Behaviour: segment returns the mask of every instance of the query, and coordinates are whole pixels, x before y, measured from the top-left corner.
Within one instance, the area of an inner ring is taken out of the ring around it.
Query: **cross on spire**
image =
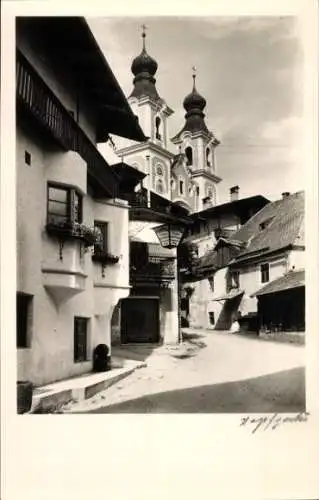
[[[142,34],[143,44],[143,48],[145,51],[145,46],[146,30],[148,29],[146,25],[144,23],[141,27],[142,29]]]
[[[192,76],[193,80],[193,88],[195,89],[196,72],[196,68],[194,65],[192,68],[193,72]]]

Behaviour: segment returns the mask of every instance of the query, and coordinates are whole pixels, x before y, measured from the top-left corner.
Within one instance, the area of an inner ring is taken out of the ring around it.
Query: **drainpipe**
[[[182,342],[182,338],[181,319],[181,293],[182,289],[181,282],[181,275],[180,268],[178,264],[178,259],[176,256],[177,274],[177,283],[178,303],[178,343],[181,344]]]
[[[150,155],[146,155],[147,169],[149,177],[149,182],[147,194],[147,202],[149,209],[151,206],[151,196],[152,178],[152,173],[150,167]]]

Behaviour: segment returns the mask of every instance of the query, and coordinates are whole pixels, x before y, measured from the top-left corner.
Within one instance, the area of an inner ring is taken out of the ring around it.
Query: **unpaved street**
[[[89,400],[75,405],[67,411],[76,412],[109,413],[210,413],[222,412],[226,413],[261,412],[296,412],[305,410],[304,365],[304,347],[239,337],[228,333],[207,332],[195,333],[189,337],[187,345],[194,346],[194,356],[180,356],[178,351],[163,349],[152,349],[146,346],[139,346],[128,348],[135,359],[145,359],[148,365]]]

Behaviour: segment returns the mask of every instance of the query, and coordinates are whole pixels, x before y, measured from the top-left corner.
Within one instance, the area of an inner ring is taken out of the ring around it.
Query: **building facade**
[[[263,328],[262,319],[258,317],[258,297],[261,297],[260,302],[266,302],[261,296],[299,287],[302,280],[296,280],[299,284],[294,286],[294,272],[304,272],[304,254],[305,247],[304,236],[304,192],[298,192],[293,194],[283,193],[282,199],[267,204],[228,237],[221,236],[200,260],[198,269],[200,278],[195,284],[190,306],[190,323],[195,322],[197,326],[228,330],[234,321],[239,319],[243,329],[254,329]],[[304,307],[301,300],[301,310],[289,327],[287,320],[280,322],[274,320],[277,328],[303,329],[304,325]],[[290,285],[285,284],[287,275]],[[271,284],[268,291],[263,289]],[[269,327],[270,322],[269,317],[266,322]],[[300,320],[303,316],[303,326]]]
[[[141,142],[145,138],[108,64],[99,50],[86,22],[81,18],[18,18],[16,29],[17,58],[16,89],[17,115],[16,148],[17,204],[17,324],[18,380],[31,380],[36,386],[92,371],[93,351],[101,342],[110,348],[112,313],[118,301],[129,294],[129,248],[128,237],[129,211],[128,201],[118,199],[119,187],[117,178],[106,161],[97,150],[97,143],[108,139],[109,131]]]

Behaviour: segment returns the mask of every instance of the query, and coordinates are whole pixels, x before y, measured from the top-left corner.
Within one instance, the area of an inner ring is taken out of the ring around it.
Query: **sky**
[[[218,187],[219,203],[228,201],[230,186],[240,185],[240,197],[261,194],[272,200],[279,198],[284,191],[294,192],[305,188],[305,169],[301,156],[303,125],[303,57],[298,19],[293,17],[159,17],[144,18],[136,17],[89,18],[88,23],[126,96],[131,93],[133,76],[130,69],[132,61],[142,50],[141,31],[142,23],[147,26],[146,49],[157,62],[156,84],[159,94],[175,112],[170,118],[170,136],[174,136],[183,126],[185,111],[182,104],[185,97],[192,89],[192,66],[196,67],[197,74],[196,85],[198,92],[205,97],[207,104],[205,111],[207,126],[222,143],[216,148],[217,172],[222,179]],[[177,152],[173,144],[170,150]]]

